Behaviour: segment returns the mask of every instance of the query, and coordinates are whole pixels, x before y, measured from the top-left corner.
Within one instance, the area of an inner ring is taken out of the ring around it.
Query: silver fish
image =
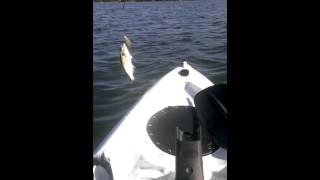
[[[120,62],[124,70],[130,78],[132,80],[134,80],[134,75],[133,77],[135,67],[132,63],[132,57],[125,43],[123,43],[120,50]]]

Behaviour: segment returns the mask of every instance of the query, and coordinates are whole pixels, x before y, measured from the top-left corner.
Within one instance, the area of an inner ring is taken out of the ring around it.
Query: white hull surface
[[[94,156],[98,156],[104,153],[105,157],[110,159],[110,163],[113,171],[114,180],[134,180],[141,179],[174,180],[175,174],[175,156],[165,153],[156,147],[151,140],[146,130],[147,123],[151,116],[166,107],[171,106],[194,106],[193,97],[201,90],[213,85],[213,83],[185,62],[183,67],[177,67],[160,79],[151,89],[147,91],[141,99],[113,130],[110,134],[99,146],[94,153]],[[212,154],[203,157],[203,162],[204,180],[210,180],[227,179],[227,150],[220,148]],[[189,75],[184,77],[177,73],[183,69],[189,69]]]

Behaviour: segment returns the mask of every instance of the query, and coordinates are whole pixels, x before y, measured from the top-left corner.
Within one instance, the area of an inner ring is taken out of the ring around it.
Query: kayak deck
[[[151,89],[146,92],[140,100],[134,107],[121,121],[101,144],[94,153],[94,157],[104,153],[105,157],[109,158],[115,180],[128,179],[159,179],[174,180],[175,170],[175,156],[166,153],[157,148],[153,143],[147,133],[146,128],[149,119],[157,112],[168,106],[194,106],[193,97],[201,90],[213,85],[214,84],[184,61],[183,67],[177,67],[160,79]],[[203,157],[203,163],[204,179],[219,179],[220,175],[224,179],[226,179],[227,155],[227,151],[220,148],[212,154]]]

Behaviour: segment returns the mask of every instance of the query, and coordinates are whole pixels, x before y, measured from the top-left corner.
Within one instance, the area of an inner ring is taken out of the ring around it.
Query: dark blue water
[[[196,1],[149,2],[128,2],[122,10],[122,3],[94,3],[93,28],[93,52],[94,56],[93,71],[93,113],[93,149],[104,138],[115,124],[129,111],[132,106],[144,93],[148,89],[165,74],[180,64],[183,60],[187,60],[189,64],[206,76],[215,83],[226,82],[227,78],[227,6],[226,0],[200,0]],[[133,41],[133,63],[136,67],[135,76],[135,81],[131,83],[128,77],[123,71],[120,65],[119,58],[119,53],[120,45],[123,41],[124,33]]]

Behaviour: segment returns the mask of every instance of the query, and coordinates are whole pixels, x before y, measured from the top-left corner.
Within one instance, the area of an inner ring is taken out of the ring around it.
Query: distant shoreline
[[[195,1],[193,0],[95,0],[92,2],[149,2],[164,1]]]

